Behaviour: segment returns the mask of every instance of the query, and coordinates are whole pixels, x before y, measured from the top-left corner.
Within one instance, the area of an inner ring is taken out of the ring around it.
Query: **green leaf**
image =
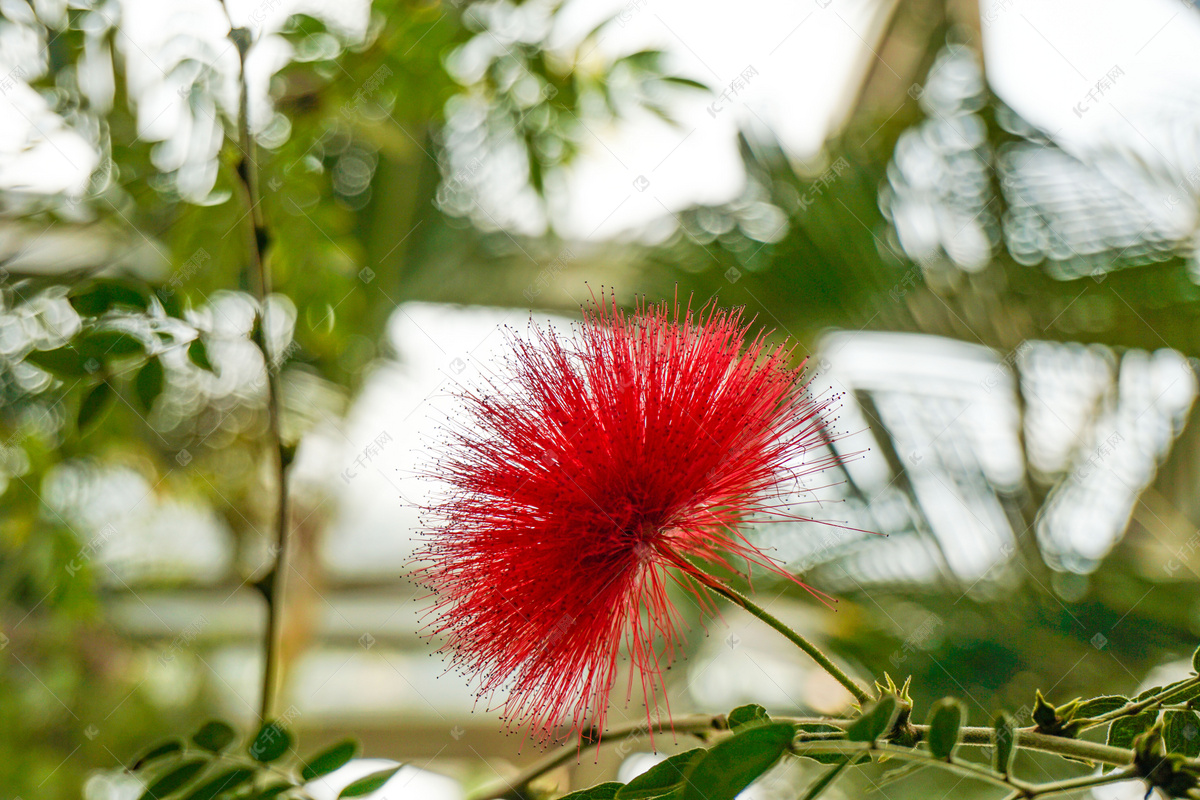
[[[1190,757],[1200,756],[1200,717],[1194,711],[1168,710],[1163,715],[1164,724],[1163,733],[1164,742],[1169,753],[1177,753]]]
[[[70,347],[64,347],[53,350],[43,351],[33,351],[26,355],[24,360],[59,377],[68,377],[77,378],[86,375],[87,371],[84,365],[84,359],[79,352]]]
[[[617,793],[618,800],[640,800],[663,797],[679,786],[687,770],[693,762],[707,752],[704,748],[697,748],[670,757],[652,767],[647,771],[635,778]]]
[[[736,732],[749,725],[755,725],[770,722],[769,716],[762,706],[755,704],[749,704],[733,709],[727,716],[727,722],[729,729]]]
[[[180,753],[184,747],[179,740],[171,740],[158,745],[150,749],[145,753],[130,767],[130,771],[136,771],[151,762],[169,755]]]
[[[655,72],[659,71],[659,65],[664,55],[664,51],[659,49],[646,49],[626,55],[614,61],[614,65],[623,63],[639,70]]]
[[[681,800],[733,800],[738,794],[769,769],[791,748],[796,728],[789,723],[768,723],[763,725],[749,728],[719,743],[694,762],[685,775]]]
[[[1194,652],[1192,658],[1192,668],[1194,672],[1200,673],[1200,646]]]
[[[195,759],[184,763],[163,775],[151,784],[141,796],[139,800],[159,800],[182,788],[192,780],[209,762],[205,759]]]
[[[186,796],[185,800],[211,800],[228,790],[234,789],[250,781],[256,774],[254,770],[241,767],[235,767],[224,772],[201,786],[190,794]]]
[[[994,721],[992,738],[993,754],[993,766],[996,771],[1004,775],[1008,775],[1011,769],[1016,737],[1015,727],[1012,717],[1007,713],[1001,710],[996,716]]]
[[[618,792],[624,785],[617,782],[607,782],[590,788],[570,793],[560,798],[559,800],[612,800],[618,796]]]
[[[293,784],[285,782],[277,782],[268,786],[253,796],[254,800],[271,800],[286,791],[295,787]]]
[[[135,391],[139,401],[144,410],[150,411],[153,406],[154,402],[161,393],[164,386],[164,370],[158,358],[151,358],[139,371],[135,380]]]
[[[248,750],[250,756],[261,763],[268,763],[279,758],[289,751],[292,741],[292,737],[282,725],[276,722],[271,722],[262,726],[258,733],[249,745]]]
[[[140,339],[127,332],[112,330],[103,330],[88,333],[80,340],[79,349],[84,356],[98,359],[119,357],[144,352],[146,348]]]
[[[111,400],[116,396],[109,383],[102,381],[89,390],[82,400],[77,419],[77,426],[81,433],[86,432],[100,419],[108,408]]]
[[[1092,718],[1120,709],[1130,702],[1128,698],[1121,696],[1114,695],[1110,696],[1102,696],[1089,699],[1083,702],[1078,708],[1075,715],[1076,719]]]
[[[356,754],[358,746],[354,740],[345,740],[321,752],[312,758],[306,763],[301,772],[302,781],[309,781],[332,772],[349,762]]]
[[[188,355],[190,360],[197,366],[208,371],[212,371],[213,367],[208,355],[206,345],[201,339],[197,338],[191,342],[188,348]]]
[[[1195,683],[1195,677],[1191,677],[1170,684],[1163,689],[1163,703],[1186,703],[1200,696],[1200,684]]]
[[[927,741],[931,754],[936,758],[950,760],[959,740],[960,732],[966,716],[966,708],[957,698],[943,698],[932,705],[928,718],[929,731],[927,737]]]
[[[373,773],[353,782],[342,790],[337,798],[358,797],[373,792],[384,786],[393,775],[401,769],[402,765]]]
[[[222,721],[215,720],[207,722],[199,728],[192,737],[192,741],[199,747],[215,754],[225,749],[236,737],[234,729],[228,724]]]
[[[1131,747],[1134,739],[1152,726],[1157,718],[1157,712],[1143,712],[1132,716],[1116,718],[1110,725],[1107,740],[1108,745],[1127,749]]]
[[[691,79],[680,76],[670,75],[666,75],[661,78],[662,81],[684,87],[691,88],[707,92],[711,92],[712,88],[704,83]]]
[[[810,786],[800,800],[814,800],[826,791],[847,767],[860,756],[845,757],[827,771]]]
[[[867,710],[846,729],[848,741],[867,742],[873,742],[889,730],[898,712],[898,702],[894,695],[885,695]]]
[[[132,284],[110,279],[101,279],[78,288],[70,292],[68,296],[69,301],[78,313],[85,316],[98,316],[118,305],[141,311],[145,309],[149,302],[149,294]]]
[[[1039,731],[1051,733],[1055,732],[1059,724],[1059,720],[1056,708],[1045,699],[1040,690],[1035,690],[1035,705],[1031,716]]]
[[[1147,699],[1163,691],[1165,687],[1161,686],[1156,686],[1140,693],[1135,697],[1135,701],[1139,701]]]

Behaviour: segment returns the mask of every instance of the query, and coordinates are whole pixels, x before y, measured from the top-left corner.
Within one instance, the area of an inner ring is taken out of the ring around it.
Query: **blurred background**
[[[457,383],[487,372],[504,345],[504,326],[568,325],[594,291],[743,305],[774,337],[798,340],[821,382],[844,394],[834,449],[842,464],[797,488],[816,524],[763,524],[753,535],[808,582],[841,598],[836,615],[784,583],[755,582],[762,603],[821,641],[863,681],[912,675],[918,718],[933,698],[958,695],[980,726],[1002,707],[1027,719],[1036,687],[1060,703],[1082,694],[1129,693],[1185,674],[1200,631],[1200,436],[1195,425],[1200,323],[1200,8],[1180,0],[982,0],[622,0],[431,1],[229,0],[229,19],[216,0],[0,0],[0,798],[134,799],[141,788],[120,770],[145,743],[215,715],[254,724],[265,609],[256,585],[270,566],[273,503],[263,367],[280,376],[284,438],[297,449],[291,480],[293,542],[284,607],[285,717],[309,749],[352,733],[369,756],[405,762],[385,796],[450,800],[533,759],[419,636],[422,605],[407,577],[423,484],[411,477]],[[733,610],[705,622],[687,605],[690,653],[667,675],[674,713],[717,713],[753,701],[778,714],[844,711],[850,698],[775,635]],[[275,278],[266,334],[279,358],[266,366],[250,339],[256,300],[244,281],[246,208],[235,177],[239,62],[228,19],[255,35],[246,66]],[[840,783],[830,796],[917,798],[996,793],[919,772],[888,783],[888,765]],[[659,757],[641,740],[549,776],[561,790],[644,770]],[[814,773],[799,762],[775,770],[746,796],[793,799]],[[1039,779],[1072,774],[1070,764],[1029,759],[1018,767]],[[644,717],[616,691],[612,723]],[[342,784],[379,762],[354,762],[339,773]],[[1116,786],[1096,797],[1141,797],[1139,788]],[[667,736],[654,742],[664,753],[693,745]]]

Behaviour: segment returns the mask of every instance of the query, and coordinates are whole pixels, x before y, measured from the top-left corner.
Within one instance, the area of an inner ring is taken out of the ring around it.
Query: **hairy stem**
[[[1184,693],[1193,689],[1200,684],[1200,676],[1196,676],[1187,680],[1178,686],[1172,687],[1139,701],[1131,702],[1122,707],[1096,717],[1092,719],[1084,726],[1083,731],[1098,726],[1104,723],[1121,717],[1133,715],[1151,708],[1160,708],[1171,700]]]
[[[1021,728],[1016,733],[1016,747],[1086,760],[1125,768],[1102,775],[1087,776],[1046,784],[1028,784],[972,763],[935,759],[923,750],[886,744],[873,745],[834,738],[844,735],[830,732],[799,735],[795,748],[798,753],[840,753],[885,752],[902,760],[917,761],[948,769],[961,775],[1013,789],[1012,798],[1030,798],[1139,777],[1132,767],[1133,753],[1127,750],[1089,741],[1052,736]],[[472,800],[493,800],[522,787],[553,769],[581,757],[584,750],[660,732],[682,733],[701,737],[728,731],[725,716],[693,715],[649,725],[643,723],[615,728],[605,733],[602,740],[583,741],[578,747],[565,747],[544,757],[509,779],[501,781],[472,796]],[[960,733],[960,744],[966,746],[988,746],[992,744],[993,730],[986,727],[963,727]],[[822,724],[845,729],[853,720],[848,719],[819,717],[782,717],[772,717],[773,721],[797,724]],[[913,725],[919,741],[928,735],[929,725]]]
[[[1134,779],[1140,777],[1136,769],[1131,767],[1102,774],[1096,774],[1040,784],[1030,784],[1012,777],[1002,775],[984,766],[959,760],[934,759],[928,752],[886,744],[874,743],[817,741],[796,744],[794,750],[797,754],[838,753],[850,755],[867,752],[881,753],[897,760],[915,762],[942,769],[989,784],[1011,788],[1010,800],[1017,798],[1035,798]]]
[[[493,800],[524,786],[553,769],[572,760],[580,758],[585,750],[630,739],[636,739],[656,733],[668,733],[697,735],[726,730],[727,724],[723,715],[693,715],[651,724],[642,723],[616,727],[604,733],[602,739],[581,742],[578,747],[565,746],[539,760],[509,779],[502,780],[472,796],[470,800]],[[786,721],[830,724],[828,720],[821,718],[790,718]],[[836,720],[846,725],[848,720]]]
[[[245,284],[252,285],[259,305],[252,338],[263,356],[267,383],[268,437],[275,468],[277,487],[273,563],[262,584],[268,610],[263,645],[263,667],[260,716],[264,722],[273,719],[280,672],[282,592],[287,555],[289,504],[287,481],[291,455],[280,434],[280,387],[266,328],[266,308],[272,285],[268,258],[271,240],[261,204],[256,143],[251,133],[248,112],[248,86],[245,73],[246,58],[250,45],[250,33],[247,29],[234,27],[223,1],[230,28],[229,38],[236,45],[239,56],[239,112],[237,121],[239,157],[236,170],[243,192],[251,225],[247,230],[247,247],[249,254]]]
[[[777,631],[807,654],[823,669],[849,691],[860,704],[865,704],[873,699],[871,695],[854,681],[813,643],[741,593],[718,582],[714,581],[705,585],[747,611]]]

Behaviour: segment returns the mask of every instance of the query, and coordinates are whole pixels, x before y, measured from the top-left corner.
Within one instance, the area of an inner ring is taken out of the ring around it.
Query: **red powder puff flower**
[[[805,454],[823,443],[824,416],[833,398],[813,398],[799,368],[790,367],[791,348],[768,346],[762,334],[745,344],[748,328],[739,311],[643,305],[630,317],[604,299],[585,310],[582,328],[569,340],[533,325],[530,339],[511,338],[515,354],[485,386],[456,392],[467,414],[452,423],[434,474],[449,485],[449,492],[427,510],[434,517],[417,557],[423,564],[418,579],[435,594],[433,634],[444,635],[456,667],[479,678],[482,696],[504,695],[503,712],[511,728],[525,728],[545,742],[561,722],[601,732],[623,642],[642,688],[650,713],[683,631],[668,594],[668,581],[679,583],[714,613],[703,587],[712,581],[695,561],[732,568],[735,557],[787,576],[787,572],[737,532],[750,518],[776,512],[799,476],[829,466]]]

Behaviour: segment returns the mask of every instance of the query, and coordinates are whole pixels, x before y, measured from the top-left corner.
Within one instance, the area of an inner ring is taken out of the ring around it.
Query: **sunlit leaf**
[[[172,793],[185,787],[209,762],[204,759],[194,759],[186,762],[166,773],[153,782],[140,797],[140,800],[162,800]]]
[[[795,733],[795,726],[785,723],[770,723],[747,729],[719,743],[696,760],[685,775],[681,800],[732,800],[755,780],[772,767],[791,746]]]
[[[748,725],[759,724],[771,721],[769,716],[762,706],[755,704],[747,704],[734,709],[727,715],[727,723],[730,730],[737,731]]]
[[[670,757],[652,767],[644,773],[635,778],[616,793],[617,800],[642,800],[661,797],[677,787],[681,782],[685,773],[692,763],[706,752],[703,748],[697,748]]]
[[[216,720],[207,722],[199,728],[192,737],[192,741],[200,748],[214,753],[218,753],[226,748],[236,737],[234,729],[228,724],[222,721]]]
[[[563,796],[558,800],[614,800],[617,796],[618,791],[622,788],[623,784],[616,782],[607,782],[590,788],[574,792]]]
[[[962,702],[954,698],[943,698],[932,705],[928,719],[929,728],[927,741],[931,754],[936,758],[949,760],[958,743],[961,729],[966,716],[966,710]]]
[[[1168,752],[1181,754],[1190,757],[1200,756],[1200,717],[1196,712],[1183,710],[1168,710],[1163,713],[1163,738]]]
[[[181,742],[177,740],[171,740],[156,746],[150,749],[137,760],[130,768],[131,771],[137,771],[147,764],[164,757],[182,752],[183,746]]]
[[[161,362],[156,358],[152,358],[139,370],[135,380],[135,391],[142,408],[147,411],[151,410],[155,401],[162,391],[164,386],[164,372]]]
[[[290,749],[292,738],[289,732],[280,724],[276,722],[271,722],[263,725],[248,747],[248,751],[252,758],[262,763],[268,763],[282,757]]]
[[[338,769],[352,759],[357,752],[358,746],[354,740],[347,740],[332,746],[313,757],[306,763],[301,772],[301,776],[304,781],[309,781]]]
[[[1107,739],[1107,743],[1111,746],[1123,748],[1129,748],[1136,737],[1150,728],[1157,718],[1157,712],[1145,712],[1134,715],[1115,719],[1110,726]]]
[[[207,347],[201,339],[197,338],[191,342],[188,348],[188,355],[190,360],[197,366],[208,371],[212,371],[213,367],[208,355]]]
[[[84,356],[98,359],[120,357],[144,352],[145,347],[140,339],[127,332],[111,330],[89,332],[80,340],[79,349]]]
[[[865,710],[862,715],[846,728],[846,732],[848,741],[871,742],[876,740],[889,730],[898,712],[898,701],[893,695],[884,695],[880,700]]]
[[[99,316],[115,306],[124,306],[133,310],[144,310],[149,302],[149,293],[135,283],[106,279],[102,279],[84,285],[73,290],[68,295],[69,301],[79,314],[86,316]]]
[[[85,395],[81,403],[77,419],[77,424],[80,431],[85,433],[93,427],[94,423],[98,422],[110,406],[110,401],[115,397],[115,393],[109,383],[102,381],[90,389]]]
[[[25,361],[54,374],[59,377],[70,378],[77,378],[87,374],[82,355],[72,347],[64,347],[53,350],[43,351],[33,351],[25,356]]]
[[[256,774],[254,770],[240,767],[234,767],[220,774],[202,785],[194,791],[186,796],[185,800],[212,800],[224,792],[238,788],[251,780]]]
[[[993,752],[993,766],[996,771],[1004,775],[1008,775],[1011,769],[1016,737],[1014,722],[1008,713],[1001,711],[996,716],[993,726],[992,740]]]
[[[402,765],[373,773],[355,781],[343,789],[339,794],[338,798],[359,797],[374,792],[381,788],[401,769]]]
[[[270,800],[285,792],[290,789],[295,788],[294,784],[285,782],[278,782],[269,785],[257,793],[251,796],[256,800]]]
[[[1121,708],[1130,702],[1128,698],[1121,696],[1114,695],[1110,696],[1102,696],[1089,699],[1083,702],[1078,708],[1075,715],[1076,719],[1093,718]]]

